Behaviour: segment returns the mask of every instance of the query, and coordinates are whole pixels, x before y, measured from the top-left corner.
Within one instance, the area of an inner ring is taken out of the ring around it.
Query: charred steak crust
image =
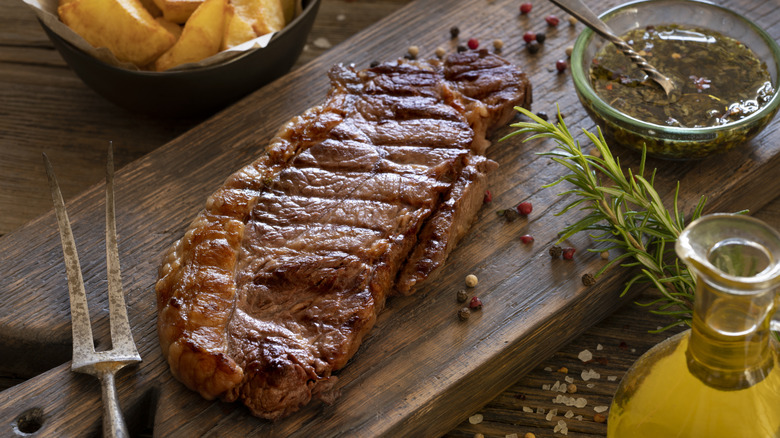
[[[296,117],[281,129],[260,158],[229,177],[209,199],[182,238],[173,245],[161,267],[157,284],[158,328],[162,350],[174,376],[206,399],[241,400],[257,416],[275,420],[296,411],[313,397],[329,399],[336,379],[332,372],[344,366],[374,324],[388,294],[408,294],[437,271],[459,239],[465,234],[481,205],[488,174],[497,164],[482,156],[488,144],[486,131],[509,121],[514,106],[531,106],[530,84],[522,72],[497,55],[477,51],[453,54],[444,61],[395,61],[362,71],[339,65],[330,70],[331,89],[324,103]]]

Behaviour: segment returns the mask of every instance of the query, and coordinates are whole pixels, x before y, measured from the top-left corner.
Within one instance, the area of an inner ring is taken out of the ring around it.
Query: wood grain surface
[[[648,317],[646,311],[629,306],[577,338],[627,301],[616,298],[627,274],[614,271],[590,289],[580,285],[579,276],[597,269],[604,261],[583,251],[591,244],[585,235],[566,243],[579,248],[575,261],[551,260],[546,250],[572,216],[553,216],[566,202],[555,190],[539,188],[560,176],[563,170],[535,153],[551,149],[549,142],[514,140],[493,145],[488,155],[502,164],[490,183],[495,199],[484,207],[470,234],[451,257],[442,276],[416,296],[393,299],[353,361],[340,373],[342,396],[332,407],[314,403],[287,420],[271,424],[252,418],[239,406],[201,400],[170,377],[156,341],[153,285],[162,252],[180,236],[208,196],[229,174],[254,158],[282,122],[321,100],[327,87],[325,72],[335,61],[367,66],[372,60],[399,57],[414,43],[428,57],[438,45],[450,50],[472,36],[486,46],[499,37],[504,43],[503,54],[529,71],[534,86],[535,110],[553,114],[558,103],[573,130],[594,128],[576,100],[569,76],[555,73],[553,67],[582,26],[547,28],[542,17],[556,10],[549,4],[536,2],[533,15],[519,17],[515,1],[448,1],[418,0],[402,7],[403,1],[324,2],[308,51],[293,72],[207,120],[157,120],[126,113],[101,100],[67,70],[24,8],[7,8],[0,30],[17,18],[30,25],[4,37],[2,56],[3,93],[0,141],[5,155],[0,162],[2,231],[0,250],[0,369],[22,382],[0,394],[1,435],[9,435],[21,414],[41,409],[41,436],[90,436],[99,433],[100,395],[96,379],[69,372],[70,332],[67,292],[54,217],[49,213],[24,223],[50,209],[43,179],[36,178],[29,157],[48,150],[56,169],[71,177],[65,189],[85,277],[98,345],[109,345],[105,288],[101,175],[105,144],[113,139],[122,166],[117,175],[117,212],[124,285],[133,329],[144,363],[119,375],[120,400],[134,434],[164,436],[474,436],[533,432],[538,436],[554,436],[553,425],[565,420],[571,436],[604,436],[605,426],[593,420],[594,406],[608,405],[619,377],[641,352],[667,335],[645,335],[664,321]],[[748,208],[778,225],[778,197],[779,136],[777,120],[746,148],[693,164],[650,160],[650,167],[659,167],[657,186],[668,201],[676,181],[681,180],[683,205],[689,209],[701,195],[709,196],[708,211],[731,211]],[[566,418],[564,407],[550,403],[555,394],[541,388],[563,380],[565,365],[589,405]],[[754,19],[776,38],[780,37],[779,3],[742,1],[721,2]],[[478,274],[481,283],[472,292],[481,296],[486,307],[465,323],[457,320],[455,294],[467,273]],[[536,208],[528,219],[505,224],[494,212],[529,199]],[[523,50],[522,33],[529,29],[549,34],[543,50],[534,57]],[[584,382],[580,373],[588,368],[600,372],[603,377]],[[586,348],[598,359],[586,365],[576,357]],[[520,245],[518,235],[532,233],[537,241],[531,246]],[[448,29],[455,24],[461,29],[461,41],[450,40]],[[352,36],[358,28],[398,8],[396,12]],[[634,154],[618,151],[629,166],[637,161]],[[465,420],[475,412],[484,415],[479,425]]]

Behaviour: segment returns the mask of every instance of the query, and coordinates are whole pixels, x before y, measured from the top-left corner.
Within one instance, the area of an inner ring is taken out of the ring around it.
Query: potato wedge
[[[257,37],[272,32],[280,31],[285,25],[284,13],[281,0],[229,0],[235,10],[235,14],[242,17],[246,21],[250,23]]]
[[[173,46],[156,60],[153,68],[158,71],[164,71],[181,64],[199,61],[215,54],[220,50],[227,7],[227,0],[205,0],[195,11],[185,25],[179,38]]]
[[[186,22],[194,12],[205,0],[154,0],[155,5],[161,10],[163,15],[166,19],[175,23],[182,24]]]
[[[174,36],[154,19],[149,12],[145,10],[139,0],[71,0],[59,6],[58,10],[61,21],[95,47],[107,47],[121,61],[131,62],[140,67],[148,64],[172,47],[175,42]]]
[[[283,12],[284,14],[285,24],[289,24],[291,22],[295,15],[296,4],[297,0],[281,0]]]
[[[229,49],[257,37],[257,36],[250,22],[240,15],[236,14],[235,9],[231,4],[228,4],[225,24],[223,42],[222,40],[221,50]]]
[[[182,30],[182,26],[176,23],[170,21],[161,16],[155,17],[154,19],[159,23],[174,36],[176,40],[181,36]]]

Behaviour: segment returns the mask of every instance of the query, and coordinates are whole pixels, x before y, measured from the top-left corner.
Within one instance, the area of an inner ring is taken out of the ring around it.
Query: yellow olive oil
[[[691,332],[686,331],[669,339],[655,347],[638,361],[621,384],[625,396],[613,401],[608,420],[608,437],[613,438],[720,438],[747,438],[780,437],[780,367],[775,366],[763,380],[747,388],[735,390],[721,390],[707,385],[689,371],[686,354]],[[776,365],[780,361],[777,342],[771,342],[771,351]]]

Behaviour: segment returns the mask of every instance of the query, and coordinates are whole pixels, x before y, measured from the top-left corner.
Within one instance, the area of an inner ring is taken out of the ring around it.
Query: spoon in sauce
[[[599,35],[605,38],[611,42],[626,55],[655,82],[662,87],[666,95],[667,99],[675,100],[677,87],[670,78],[661,73],[646,61],[643,57],[633,50],[631,46],[618,36],[586,5],[580,0],[549,0],[553,3],[579,20],[590,28]]]

